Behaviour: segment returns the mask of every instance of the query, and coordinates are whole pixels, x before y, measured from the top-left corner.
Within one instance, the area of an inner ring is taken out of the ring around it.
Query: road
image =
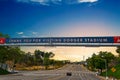
[[[79,64],[68,64],[63,67],[55,70],[46,70],[32,71],[21,71],[15,74],[4,75],[0,75],[0,80],[102,80],[98,78],[99,77],[95,75],[95,73],[88,71],[86,68]],[[68,72],[70,72],[73,74],[70,76],[66,76],[67,71]]]

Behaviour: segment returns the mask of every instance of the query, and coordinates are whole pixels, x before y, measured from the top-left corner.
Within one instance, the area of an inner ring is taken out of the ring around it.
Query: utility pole
[[[83,56],[83,61],[85,61],[85,56]]]

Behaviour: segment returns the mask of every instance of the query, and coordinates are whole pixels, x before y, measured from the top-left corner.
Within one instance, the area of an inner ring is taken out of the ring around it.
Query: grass
[[[110,68],[107,72],[108,74],[108,77],[113,77],[119,79],[120,79],[120,64],[116,65],[114,68],[117,70],[114,72],[112,72]],[[104,72],[100,75],[105,76],[106,72]]]
[[[45,66],[32,66],[28,67],[23,67],[17,68],[17,67],[14,69],[19,70],[24,70],[27,71],[25,70],[29,71],[40,70],[44,70],[45,68]],[[47,70],[51,70],[56,69],[61,67],[63,66],[49,66]]]
[[[4,70],[0,68],[0,75],[3,75],[8,74],[10,73],[6,70]]]
[[[29,71],[36,70],[40,70],[44,67],[40,66],[33,66],[29,67],[26,67],[16,68],[16,70],[25,70]]]

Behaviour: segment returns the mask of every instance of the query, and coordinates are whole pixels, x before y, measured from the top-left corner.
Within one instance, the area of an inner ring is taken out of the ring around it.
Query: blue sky
[[[8,34],[12,37],[30,37],[49,36],[105,36],[116,35],[120,35],[120,31],[119,33],[120,27],[120,1],[118,0],[0,0],[0,32],[7,34]]]
[[[8,34],[12,37],[42,37],[51,36],[49,37],[58,36],[80,36],[78,37],[85,36],[120,36],[120,0],[0,0],[0,32],[5,33],[3,34]],[[35,49],[39,49],[45,51],[51,51],[55,53],[55,59],[68,59],[73,61],[82,60],[83,56],[86,56],[86,58],[90,56],[94,53],[96,53],[96,54],[100,51],[109,51],[113,53],[114,54],[116,54],[115,49],[117,48],[113,47],[96,47],[92,48],[80,47],[58,47],[54,48],[50,47],[51,48],[45,47],[21,47],[21,49],[27,52],[34,52]]]

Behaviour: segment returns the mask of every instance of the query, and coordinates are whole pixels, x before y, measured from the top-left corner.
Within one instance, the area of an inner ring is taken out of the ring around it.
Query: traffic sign
[[[112,69],[111,67],[111,71],[114,72],[117,70],[113,67]]]

